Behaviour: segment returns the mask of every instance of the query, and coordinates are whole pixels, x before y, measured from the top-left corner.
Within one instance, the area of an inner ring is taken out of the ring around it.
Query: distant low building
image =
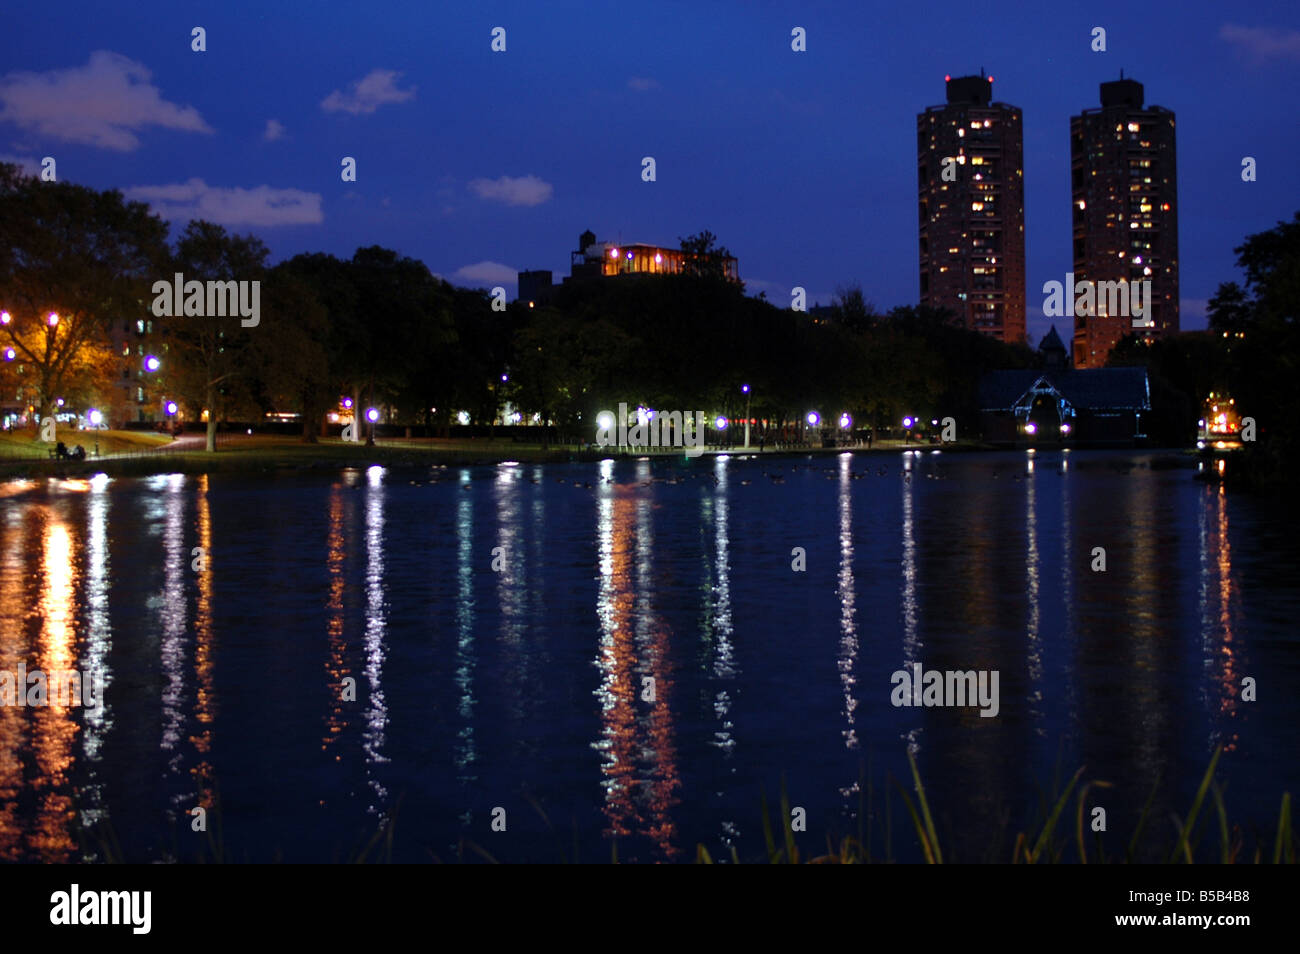
[[[979,401],[983,439],[993,443],[1032,445],[1072,445],[1137,442],[1145,438],[1143,417],[1151,411],[1150,389],[1145,367],[1071,369],[1064,346],[1054,326],[1039,348],[1045,359],[1042,369],[1003,370],[987,373],[980,382]]]
[[[579,237],[579,249],[571,253],[570,274],[564,282],[595,280],[626,275],[665,274],[679,274],[688,270],[690,256],[679,248],[670,248],[647,244],[597,240],[595,234],[588,229]],[[550,270],[531,270],[519,272],[519,300],[537,304],[548,302],[556,289]],[[728,280],[739,281],[737,258],[727,256],[720,259],[724,275]]]

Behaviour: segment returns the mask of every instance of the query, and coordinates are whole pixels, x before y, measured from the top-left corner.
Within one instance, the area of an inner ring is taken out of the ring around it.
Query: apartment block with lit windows
[[[1179,292],[1175,125],[1175,113],[1159,106],[1144,107],[1144,88],[1140,82],[1124,79],[1100,84],[1101,107],[1085,110],[1070,121],[1074,282],[1151,282],[1150,312],[1143,317],[1154,322],[1150,329],[1134,329],[1132,316],[1102,314],[1074,316],[1073,363],[1078,368],[1102,367],[1117,342],[1126,335],[1136,333],[1150,339],[1179,331]]]
[[[946,77],[946,104],[930,107],[917,116],[921,305],[950,309],[964,326],[1009,343],[1025,340],[1026,312],[1022,111],[1017,107],[992,101],[993,77],[981,76]]]
[[[116,358],[111,393],[104,396],[108,406],[103,409],[106,419],[114,426],[145,422],[156,422],[165,419],[162,405],[168,347],[162,329],[157,327],[153,316],[146,313],[144,318],[121,318],[109,323],[110,346]]]

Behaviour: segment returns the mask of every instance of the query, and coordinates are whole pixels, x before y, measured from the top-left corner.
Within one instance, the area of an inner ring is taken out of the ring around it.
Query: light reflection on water
[[[377,467],[329,478],[198,476],[9,483],[0,492],[0,671],[79,669],[104,680],[103,708],[0,706],[0,860],[99,858],[77,824],[108,827],[133,861],[194,855],[201,846],[183,841],[193,806],[220,812],[229,850],[254,860],[340,857],[388,819],[399,796],[415,825],[396,824],[398,853],[414,861],[447,856],[461,837],[487,844],[500,860],[546,860],[557,831],[599,861],[617,837],[621,859],[683,860],[703,841],[715,857],[756,848],[759,790],[806,808],[814,841],[856,825],[862,766],[905,776],[904,746],[916,753],[948,844],[976,859],[984,849],[972,835],[1032,808],[1057,759],[1115,784],[1115,805],[1142,805],[1158,777],[1172,783],[1152,812],[1180,811],[1214,744],[1224,742],[1237,812],[1267,824],[1283,788],[1298,788],[1294,752],[1300,667],[1291,628],[1297,599],[1274,570],[1295,564],[1296,543],[1273,513],[1177,470],[1151,470],[1144,455],[1038,453],[1034,455],[924,455],[523,465],[403,472]],[[913,666],[1001,671],[1000,717],[981,720],[977,711],[890,706],[891,672]],[[1266,720],[1240,697],[1241,678],[1266,673],[1272,708]],[[508,835],[488,830],[493,807],[508,808]],[[1106,547],[1107,571],[1091,570],[1093,547]],[[806,548],[806,571],[791,568],[794,546]]]

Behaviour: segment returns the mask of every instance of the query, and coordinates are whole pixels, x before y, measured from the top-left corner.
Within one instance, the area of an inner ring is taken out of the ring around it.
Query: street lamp
[[[744,448],[748,451],[750,444],[750,386],[747,384],[742,384],[742,392],[746,396],[745,419],[745,427]]]
[[[47,320],[50,327],[56,327],[59,321],[59,317],[57,313],[51,312],[48,316]]]
[[[375,443],[374,438],[375,423],[378,419],[379,413],[377,409],[372,407],[366,411],[366,417],[370,424],[370,431],[366,446],[374,446]]]
[[[12,317],[10,313],[7,311],[0,311],[0,324],[6,325],[10,324]]]
[[[157,371],[160,366],[160,362],[158,358],[152,355],[145,356],[144,367],[147,372],[152,372]]]

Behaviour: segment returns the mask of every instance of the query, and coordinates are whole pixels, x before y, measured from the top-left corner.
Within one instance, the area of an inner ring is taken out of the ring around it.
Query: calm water
[[[579,859],[608,861],[614,833],[622,860],[692,860],[699,842],[718,856],[734,841],[743,858],[761,854],[760,793],[786,790],[808,816],[807,848],[859,829],[859,810],[871,782],[873,852],[883,853],[885,774],[907,775],[906,749],[914,751],[950,858],[1006,860],[1012,835],[1030,821],[1056,764],[1115,784],[1105,795],[1112,851],[1123,846],[1156,779],[1164,781],[1151,816],[1163,840],[1170,812],[1184,813],[1214,745],[1224,743],[1228,810],[1245,834],[1271,829],[1283,790],[1299,793],[1300,677],[1294,524],[1256,500],[1224,493],[1138,453],[926,454],[919,455],[363,470],[304,474],[35,481],[0,484],[0,670],[77,668],[105,676],[104,708],[0,708],[0,859],[61,860],[97,855],[68,836],[72,819],[106,822],[129,860],[194,859],[200,843],[184,812],[205,804],[229,859],[342,860],[366,842],[395,807],[394,857],[451,860],[463,835],[504,861]],[[891,673],[910,666],[1000,672],[1000,710],[893,707]],[[895,796],[893,854],[916,857]],[[1241,677],[1256,677],[1259,702],[1240,701]],[[1093,547],[1106,548],[1107,572],[1092,572]],[[490,830],[495,807],[506,809],[506,832]],[[806,550],[806,572],[792,571],[793,547]],[[207,572],[192,569],[194,547],[207,550]],[[356,701],[340,701],[346,679],[356,680]]]

